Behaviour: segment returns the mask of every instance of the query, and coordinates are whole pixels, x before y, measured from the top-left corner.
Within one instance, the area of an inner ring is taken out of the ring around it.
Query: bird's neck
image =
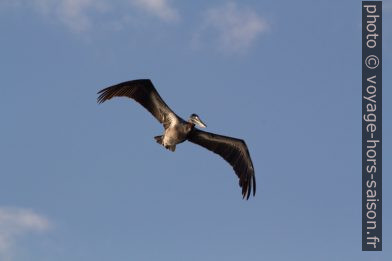
[[[191,122],[187,122],[187,123],[189,130],[190,131],[194,129],[195,125],[195,124]]]

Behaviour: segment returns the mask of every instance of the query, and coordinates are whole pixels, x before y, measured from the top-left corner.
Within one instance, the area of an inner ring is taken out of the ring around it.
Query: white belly
[[[184,141],[186,137],[186,134],[182,132],[184,131],[179,131],[176,126],[174,126],[167,129],[166,130],[164,134],[163,141],[163,145],[166,146],[171,146],[175,145]]]

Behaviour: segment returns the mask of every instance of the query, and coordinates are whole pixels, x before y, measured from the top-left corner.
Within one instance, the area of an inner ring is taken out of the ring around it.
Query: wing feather
[[[219,155],[231,165],[239,179],[239,184],[242,189],[243,198],[249,199],[250,195],[253,190],[253,197],[256,191],[256,185],[254,169],[252,161],[246,144],[244,140],[229,137],[207,132],[194,128],[188,136],[188,140],[193,143],[197,144]]]
[[[160,96],[150,79],[139,79],[125,82],[112,86],[103,89],[98,92],[99,96],[97,99],[97,103],[102,103],[114,97],[127,97],[133,99],[139,103],[151,113],[159,122],[163,124],[165,129],[168,128],[173,121],[178,120],[178,116],[173,112]]]

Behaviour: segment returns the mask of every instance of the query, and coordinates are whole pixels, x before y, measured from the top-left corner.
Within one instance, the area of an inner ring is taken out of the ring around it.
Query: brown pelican
[[[177,144],[184,142],[186,140],[199,145],[219,155],[227,161],[233,168],[239,179],[239,184],[242,189],[243,198],[248,199],[253,190],[253,196],[255,195],[256,187],[255,177],[253,165],[247,146],[244,140],[220,135],[203,131],[194,127],[196,125],[205,129],[206,126],[197,114],[191,114],[187,122],[173,112],[160,96],[152,83],[148,78],[124,82],[104,89],[98,92],[99,96],[96,102],[101,103],[114,97],[128,97],[133,99],[139,103],[149,111],[164,127],[164,131],[163,135],[156,136],[155,140],[166,148],[174,152]]]

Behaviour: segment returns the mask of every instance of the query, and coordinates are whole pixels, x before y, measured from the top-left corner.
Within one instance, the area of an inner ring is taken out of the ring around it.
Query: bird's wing
[[[188,140],[193,143],[197,144],[219,155],[227,161],[233,168],[239,179],[239,184],[242,189],[243,198],[248,199],[253,190],[253,196],[255,195],[256,187],[255,175],[252,161],[246,144],[243,140],[207,132],[194,128],[188,137]]]
[[[148,79],[141,79],[139,80],[134,80],[125,82],[112,86],[105,88],[98,92],[99,96],[97,99],[97,103],[101,103],[114,97],[128,97],[133,99],[139,103],[149,111],[159,122],[163,124],[165,129],[169,127],[174,121],[178,121],[179,117],[175,114],[163,100],[155,88],[152,82]]]

